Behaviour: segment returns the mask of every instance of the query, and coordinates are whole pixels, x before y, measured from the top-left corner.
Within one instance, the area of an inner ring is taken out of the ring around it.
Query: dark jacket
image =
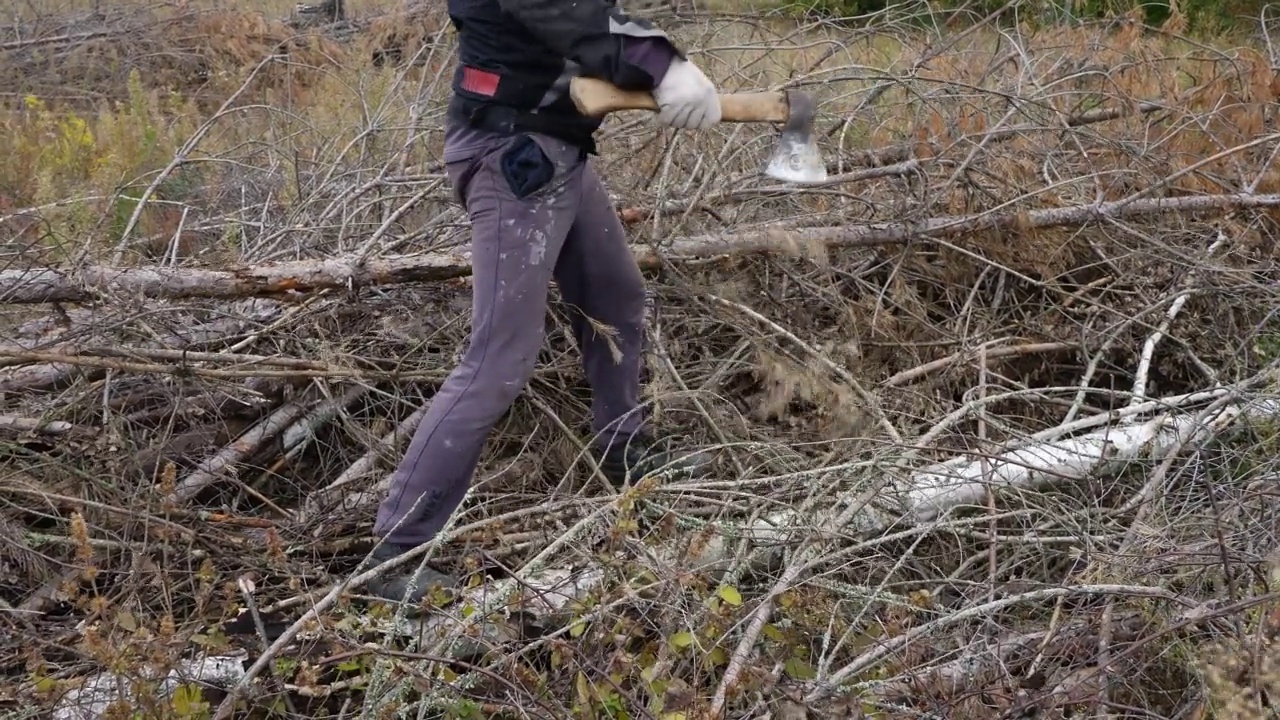
[[[459,62],[453,80],[454,98],[449,110],[455,121],[483,130],[514,132],[526,130],[548,133],[581,145],[594,153],[591,137],[602,121],[579,114],[568,95],[569,78],[579,75],[607,80],[623,89],[652,90],[662,78],[672,57],[684,55],[667,35],[645,20],[628,16],[611,0],[449,0],[449,15],[459,35]]]

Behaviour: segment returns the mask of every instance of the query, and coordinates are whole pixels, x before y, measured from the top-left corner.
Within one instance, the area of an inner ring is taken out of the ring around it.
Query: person
[[[658,468],[689,466],[647,430],[639,412],[645,287],[622,225],[588,156],[598,154],[593,137],[602,120],[581,115],[568,94],[569,79],[576,75],[605,79],[622,89],[651,91],[657,103],[656,120],[669,127],[700,131],[722,119],[716,87],[669,35],[643,19],[629,16],[611,0],[449,0],[448,12],[458,35],[458,57],[447,114],[444,161],[455,199],[465,207],[472,227],[473,301],[469,345],[463,358],[440,387],[392,476],[389,491],[379,506],[372,534],[381,539],[368,561],[374,566],[430,541],[442,528],[465,496],[491,428],[525,388],[542,342],[550,281],[554,278],[569,309],[585,375],[592,390],[593,446],[604,474],[617,485]],[[416,603],[435,585],[453,587],[457,580],[436,568],[411,560],[386,570],[365,585],[369,592],[384,599]],[[610,339],[595,331],[584,315],[613,328]]]

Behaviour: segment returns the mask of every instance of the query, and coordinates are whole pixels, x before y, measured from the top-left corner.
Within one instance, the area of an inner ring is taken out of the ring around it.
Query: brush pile
[[[1274,685],[1277,527],[1275,384],[1280,353],[1280,141],[1275,116],[1280,80],[1260,41],[1216,50],[1131,21],[1053,28],[971,26],[928,33],[888,18],[865,30],[781,20],[701,19],[671,26],[725,91],[800,87],[824,101],[817,132],[832,177],[820,188],[784,188],[759,173],[777,135],[767,127],[726,125],[702,134],[657,131],[636,113],[609,119],[597,163],[627,223],[653,295],[645,382],[654,426],[716,455],[712,476],[610,488],[586,461],[590,397],[562,311],[554,301],[535,378],[493,432],[469,497],[440,542],[421,555],[466,577],[469,587],[418,617],[364,597],[352,570],[370,548],[369,528],[386,480],[432,393],[466,346],[470,312],[466,223],[437,164],[450,39],[443,34],[381,59],[303,30],[286,65],[250,58],[191,51],[227,81],[175,156],[114,196],[0,206],[0,671],[0,704],[50,707],[55,718],[104,717],[111,702],[147,717],[281,713],[293,717],[439,712],[445,717],[1063,717],[1065,713],[1191,717],[1221,705],[1252,718]],[[305,71],[316,91],[273,109],[283,79]],[[88,37],[56,45],[61,62],[91,50]],[[255,75],[275,93],[256,97],[245,78]]]

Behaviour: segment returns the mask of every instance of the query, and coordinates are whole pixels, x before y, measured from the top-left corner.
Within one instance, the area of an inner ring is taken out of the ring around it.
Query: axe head
[[[816,105],[812,97],[807,94],[796,91],[787,91],[788,114],[777,145],[765,168],[765,175],[781,181],[800,184],[820,183],[827,179],[826,168],[813,136]]]

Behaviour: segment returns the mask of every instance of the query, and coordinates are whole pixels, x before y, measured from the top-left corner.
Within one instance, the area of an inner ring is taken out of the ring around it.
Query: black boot
[[[651,473],[660,472],[666,477],[688,477],[703,469],[710,459],[703,453],[674,451],[668,442],[660,442],[645,433],[637,433],[629,438],[617,437],[598,463],[602,471],[611,482],[618,485],[628,482],[634,484]]]
[[[370,594],[395,603],[404,602],[415,605],[436,588],[452,589],[457,586],[457,579],[428,565],[415,574],[421,561],[412,560],[388,569],[366,583],[366,589]],[[407,546],[384,542],[377,546],[366,563],[361,567],[360,572],[369,569],[412,550],[414,546]],[[406,592],[412,585],[412,592]]]

